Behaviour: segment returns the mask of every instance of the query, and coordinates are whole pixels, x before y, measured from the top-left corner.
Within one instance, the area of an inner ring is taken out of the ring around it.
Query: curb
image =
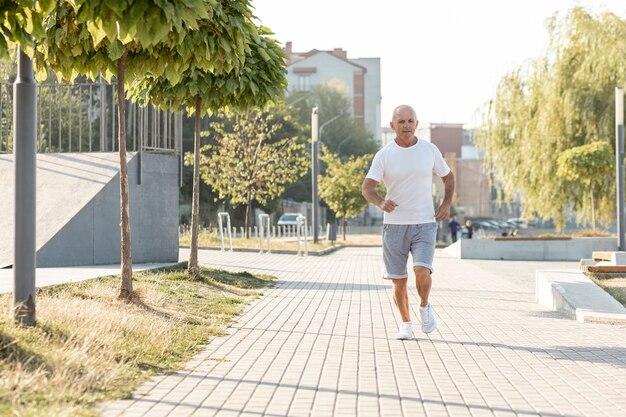
[[[565,269],[561,270],[536,270],[536,301],[540,304],[559,312],[569,318],[585,323],[598,323],[626,325],[626,309],[609,294],[587,277],[580,270],[572,269]]]

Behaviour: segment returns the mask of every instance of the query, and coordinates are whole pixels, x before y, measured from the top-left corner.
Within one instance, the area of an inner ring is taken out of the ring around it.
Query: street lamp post
[[[616,110],[616,171],[617,179],[616,183],[617,187],[617,223],[618,245],[618,250],[622,251],[626,250],[625,234],[624,199],[624,106],[624,97],[622,88],[616,88],[615,92]]]
[[[319,238],[318,234],[319,220],[319,208],[318,185],[317,179],[318,171],[318,136],[319,132],[318,125],[318,107],[313,107],[311,116],[312,154],[312,217],[312,223],[314,243],[318,243]]]
[[[18,56],[17,77],[14,83],[14,153],[15,181],[15,223],[13,276],[14,274],[14,321],[18,324],[25,326],[33,326],[35,322],[35,294],[36,236],[35,232],[36,214],[35,206],[36,184],[36,85],[33,75],[33,67],[31,59],[18,47]]]
[[[314,243],[319,243],[319,229],[320,215],[318,187],[319,163],[319,144],[321,140],[323,129],[329,124],[345,114],[343,113],[337,115],[324,123],[318,128],[318,107],[314,107],[312,110],[311,122],[312,134],[312,219],[313,237]]]

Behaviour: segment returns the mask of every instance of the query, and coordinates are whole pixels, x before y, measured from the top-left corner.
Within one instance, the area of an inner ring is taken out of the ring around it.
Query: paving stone
[[[623,417],[626,402],[626,333],[623,327],[570,321],[535,304],[534,289],[525,283],[531,281],[537,263],[485,262],[449,258],[437,250],[431,298],[439,324],[438,330],[428,336],[420,332],[417,290],[410,285],[411,312],[417,340],[400,341],[393,339],[399,321],[389,283],[381,279],[381,248],[346,248],[324,257],[200,251],[200,262],[211,267],[276,275],[279,279],[276,286],[248,307],[224,336],[211,338],[204,349],[178,373],[156,377],[138,389],[134,399],[102,404],[103,416],[296,416],[404,416],[447,417],[520,416]],[[551,268],[547,262],[540,269]]]

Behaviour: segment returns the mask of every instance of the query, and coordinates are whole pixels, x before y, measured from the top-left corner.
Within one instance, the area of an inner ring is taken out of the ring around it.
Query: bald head
[[[414,118],[416,119],[416,112],[411,106],[403,104],[398,106],[393,110],[392,117],[392,121],[394,120],[397,115],[406,111],[408,111],[412,112]]]

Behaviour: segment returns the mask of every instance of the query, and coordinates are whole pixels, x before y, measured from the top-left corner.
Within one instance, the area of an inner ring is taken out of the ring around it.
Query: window
[[[299,75],[298,78],[298,91],[309,91],[310,89],[310,77],[307,73],[307,75]]]

